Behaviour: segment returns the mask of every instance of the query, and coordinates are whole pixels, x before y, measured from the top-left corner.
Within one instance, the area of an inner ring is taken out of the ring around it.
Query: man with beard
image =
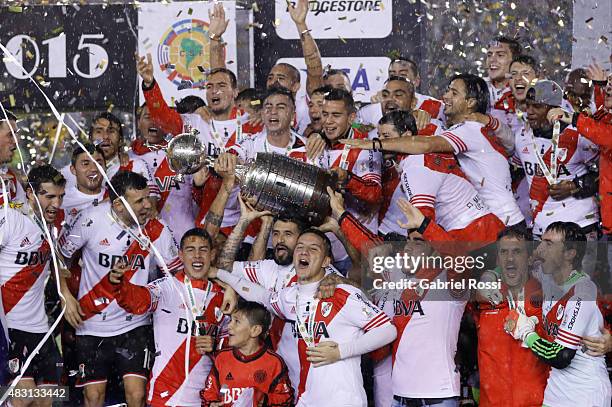
[[[0,117],[0,177],[4,183],[0,187],[0,205],[5,201],[5,191],[8,196],[7,200],[19,205],[23,205],[26,201],[26,195],[17,175],[8,165],[12,160],[14,152],[18,147],[16,141],[17,139],[16,134],[18,130],[16,125],[17,117],[12,113],[6,110],[6,117]]]
[[[571,222],[554,222],[547,227],[536,250],[535,257],[541,266],[541,270],[535,274],[540,279],[543,291],[542,322],[544,332],[541,337],[535,330],[536,320],[519,311],[515,317],[505,322],[505,330],[515,339],[521,341],[523,346],[527,346],[539,359],[552,367],[549,375],[544,393],[543,406],[567,407],[580,405],[601,407],[610,405],[612,393],[604,356],[592,356],[581,343],[584,336],[597,336],[604,325],[604,319],[597,303],[599,294],[597,287],[589,277],[580,270],[585,252],[586,238],[579,225]]]
[[[141,107],[138,123],[139,132],[144,138],[135,140],[132,144],[131,154],[138,157],[147,163],[154,181],[159,191],[159,198],[155,209],[161,219],[171,225],[174,233],[178,236],[182,236],[185,232],[193,227],[195,219],[194,212],[194,203],[192,195],[192,189],[194,177],[190,175],[184,175],[184,182],[177,181],[177,173],[170,168],[166,153],[167,142],[162,131],[155,126],[146,104]]]
[[[59,244],[61,254],[74,262],[76,252],[81,251],[82,272],[77,301],[68,289],[65,278],[60,279],[62,293],[67,300],[65,318],[76,330],[77,359],[79,364],[78,387],[84,387],[85,406],[100,406],[104,404],[107,379],[113,368],[123,378],[126,400],[129,405],[144,406],[145,386],[149,371],[150,349],[149,341],[150,323],[148,316],[136,315],[124,310],[116,301],[114,289],[109,279],[109,271],[121,263],[128,268],[123,278],[135,284],[144,285],[148,282],[150,270],[156,265],[165,265],[164,270],[171,273],[179,270],[181,264],[177,251],[177,245],[168,226],[158,219],[150,218],[151,210],[147,181],[141,174],[121,170],[111,180],[109,188],[110,202],[105,202],[82,211],[62,233]],[[118,348],[126,350],[118,353]]]
[[[45,308],[45,286],[50,274],[50,265],[53,261],[51,251],[55,249],[55,240],[61,228],[59,216],[64,195],[65,180],[58,171],[49,165],[35,167],[28,173],[27,204],[23,213],[9,206],[7,202],[0,209],[0,282],[3,312],[6,316],[10,346],[8,350],[8,366],[11,380],[20,375],[20,371],[49,330],[49,323]],[[17,383],[16,388],[34,390],[38,387],[55,386],[59,384],[62,363],[52,335],[45,342]],[[9,404],[19,407],[34,405],[33,400],[25,398],[12,398]],[[51,397],[38,400],[40,406],[51,406]]]
[[[390,62],[388,69],[388,77],[401,77],[406,79],[413,84],[413,88],[416,89],[420,86],[420,79],[417,63],[407,57],[399,57]],[[430,96],[414,92],[414,98],[409,110],[421,110],[426,111],[430,118],[436,119],[441,122],[445,122],[444,107],[442,102]],[[363,124],[375,126],[385,112],[383,110],[380,102],[383,98],[381,92],[379,92],[372,104],[362,107],[357,113],[356,121]]]
[[[89,141],[95,145],[100,147],[102,151],[106,165],[105,169],[108,180],[120,171],[131,171],[144,176],[147,180],[151,196],[156,199],[158,196],[158,189],[156,185],[152,180],[150,170],[145,162],[139,158],[130,158],[127,154],[122,151],[124,142],[123,127],[122,123],[113,113],[103,112],[94,118],[91,125],[89,133]],[[75,176],[70,169],[70,165],[63,167],[61,173],[67,179],[66,187],[69,189],[75,186],[76,182]]]

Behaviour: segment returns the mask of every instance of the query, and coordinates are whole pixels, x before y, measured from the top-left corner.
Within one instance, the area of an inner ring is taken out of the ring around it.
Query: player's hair
[[[586,236],[579,225],[572,222],[557,221],[552,223],[546,228],[546,232],[557,232],[563,234],[564,238],[564,247],[565,251],[575,249],[576,254],[572,261],[573,268],[577,270],[581,269],[582,261],[586,251],[586,243],[587,241]]]
[[[261,326],[262,330],[261,335],[260,333],[259,338],[262,342],[267,337],[271,322],[271,315],[263,305],[255,302],[245,301],[240,298],[234,312],[237,313],[241,313],[248,319],[250,326]]]
[[[412,59],[405,56],[399,55],[398,55],[393,58],[389,64],[389,68],[394,63],[403,63],[408,64],[409,67],[415,77],[419,75],[418,70],[418,66],[416,62]]]
[[[312,227],[308,227],[301,232],[299,237],[300,237],[306,234],[313,234],[318,236],[323,242],[324,255],[329,257],[333,259],[332,250],[331,240],[327,237],[325,233],[316,228]]]
[[[183,249],[186,239],[190,237],[199,237],[207,241],[211,250],[213,247],[213,242],[212,238],[208,232],[204,228],[195,227],[185,232],[181,238],[179,248]]]
[[[329,68],[331,69],[327,69],[324,73],[323,80],[327,79],[331,76],[336,75],[341,75],[345,77],[349,82],[350,84],[350,78],[346,71],[339,69]]]
[[[142,190],[148,187],[147,179],[140,174],[134,172],[121,170],[114,175],[110,180],[111,188],[108,189],[110,201],[113,202],[120,196],[125,196],[128,189],[137,190]]]
[[[533,237],[529,229],[521,227],[505,227],[497,236],[497,242],[504,238],[513,238],[517,240],[524,241],[527,247],[527,250],[530,255],[533,251],[533,245],[532,243]]]
[[[537,62],[533,57],[529,55],[521,54],[522,55],[517,55],[513,57],[510,67],[515,63],[521,63],[521,64],[530,66],[538,75],[539,71],[539,66]]]
[[[101,119],[105,119],[112,123],[116,124],[119,129],[119,139],[123,141],[123,126],[121,121],[118,117],[113,114],[109,112],[100,113],[92,120],[89,132],[89,138],[92,139],[93,135],[93,127],[96,122]]]
[[[330,92],[331,92],[333,88],[330,86],[326,85],[315,89],[312,93],[313,95],[316,94],[320,94],[324,96]]]
[[[332,88],[328,93],[324,95],[324,100],[329,101],[342,101],[350,114],[355,111],[355,103],[353,98],[350,93],[343,89],[336,89]]]
[[[398,110],[397,110],[386,113],[379,121],[378,124],[382,125],[386,124],[393,125],[396,131],[401,135],[409,130],[413,135],[417,135],[418,132],[415,119],[411,112]]]
[[[298,69],[294,66],[290,64],[286,63],[278,63],[274,66],[279,66],[286,67],[289,71],[289,75],[291,78],[292,82],[296,83],[300,83],[301,79],[301,75]]]
[[[236,89],[237,87],[237,79],[235,74],[230,70],[226,68],[214,68],[207,74],[207,78],[215,74],[220,73],[226,74],[229,77],[230,81],[230,85],[232,89]]]
[[[390,82],[393,81],[399,81],[404,83],[407,84],[410,89],[410,91],[414,96],[415,91],[415,87],[413,82],[408,79],[404,77],[393,75],[394,76],[390,76],[385,82],[385,85]]]
[[[80,155],[87,152],[91,155],[97,152],[101,155],[104,160],[104,155],[102,150],[100,146],[97,146],[91,143],[86,143],[81,146],[80,144],[73,150],[71,158],[71,163],[73,167],[75,165]]]
[[[256,110],[260,110],[262,107],[262,92],[254,88],[246,88],[239,92],[236,98],[236,101],[242,101],[242,100],[250,102],[258,101],[261,103],[255,104],[251,103],[251,106]]]
[[[291,102],[292,106],[295,106],[295,99],[291,91],[283,87],[279,86],[274,86],[272,87],[267,89],[267,93],[263,99],[264,105],[266,100],[270,97],[275,95],[279,95],[286,96]]]
[[[292,223],[296,225],[298,229],[298,233],[300,233],[308,227],[306,223],[302,220],[296,217],[290,216],[289,214],[285,213],[280,213],[274,217],[274,220],[273,224],[279,221],[283,222]]]
[[[587,95],[591,95],[593,86],[592,83],[588,78],[588,74],[585,68],[578,68],[569,72],[566,77],[565,82],[564,96],[567,97],[568,92],[570,93],[574,93],[574,88],[577,84],[582,83],[587,85],[585,90]]]
[[[182,114],[189,114],[194,113],[197,109],[201,107],[205,107],[206,105],[205,101],[201,98],[197,96],[193,95],[188,95],[176,103],[176,109],[177,113]]]
[[[475,75],[466,73],[462,73],[452,77],[449,83],[451,83],[456,80],[460,80],[463,82],[466,89],[466,99],[472,98],[476,100],[476,108],[474,111],[479,113],[486,114],[489,106],[489,91],[486,82],[481,78]]]
[[[0,116],[0,123],[1,123],[8,120],[11,121],[17,121],[17,118],[15,114],[8,110],[5,110],[6,118],[4,116]]]
[[[50,183],[56,186],[65,186],[66,180],[61,173],[52,166],[47,164],[35,166],[28,172],[28,179],[27,186],[36,194],[40,192],[41,186],[44,183]]]
[[[522,47],[518,41],[517,39],[509,38],[511,37],[502,36],[498,36],[493,38],[494,42],[497,42],[507,44],[511,52],[513,57],[521,54],[522,52]]]

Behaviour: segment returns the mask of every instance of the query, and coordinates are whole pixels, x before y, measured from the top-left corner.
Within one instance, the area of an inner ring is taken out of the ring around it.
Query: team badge
[[[330,302],[323,302],[321,306],[321,313],[323,317],[327,317],[330,315],[332,308],[333,304]]]
[[[16,374],[19,370],[20,366],[20,362],[18,358],[14,358],[8,362],[9,371],[13,374]]]
[[[263,383],[265,380],[267,376],[267,374],[265,370],[258,370],[254,372],[254,376],[253,376],[256,383]]]
[[[219,307],[215,307],[215,310],[214,310],[216,321],[219,322],[221,321],[224,315],[222,311]]]
[[[564,309],[563,305],[559,305],[556,312],[556,318],[557,320],[561,320],[563,317],[564,313]]]

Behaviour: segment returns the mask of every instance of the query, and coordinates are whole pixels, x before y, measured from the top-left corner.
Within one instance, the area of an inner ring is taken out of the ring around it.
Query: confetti
[[[12,94],[10,94],[9,97],[9,103],[11,107],[15,107],[16,104],[14,95]]]
[[[254,100],[249,103],[253,106],[256,106],[261,104],[261,100],[257,99],[258,100]]]
[[[338,38],[345,44],[347,43],[345,39],[339,36]]]
[[[188,15],[192,15],[193,14],[193,10],[194,9],[190,8],[188,10]]]
[[[8,8],[9,12],[18,13],[24,12],[23,11],[23,7],[19,6],[9,6]]]
[[[253,12],[259,12],[260,10],[258,5],[255,1],[252,5],[252,8]]]
[[[589,19],[585,20],[586,25],[587,24],[593,21],[594,19],[594,17],[590,17]]]

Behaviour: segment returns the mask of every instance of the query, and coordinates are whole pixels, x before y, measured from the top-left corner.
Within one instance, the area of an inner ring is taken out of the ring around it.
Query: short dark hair
[[[409,65],[410,69],[415,77],[419,75],[418,66],[416,62],[412,59],[405,56],[399,55],[398,55],[390,61],[389,68],[393,63],[400,62],[406,63]]]
[[[140,174],[134,172],[121,170],[114,175],[110,181],[110,188],[108,189],[110,201],[112,202],[121,196],[125,196],[128,189],[138,190],[142,190],[148,187],[148,182],[146,178]]]
[[[314,234],[321,238],[323,241],[324,254],[328,257],[333,258],[331,241],[330,240],[325,233],[316,228],[312,227],[308,227],[301,232],[299,236],[300,237],[306,234]]]
[[[339,69],[330,68],[330,69],[325,70],[324,73],[323,78],[326,79],[334,75],[341,75],[343,76],[350,81],[350,78],[346,71]]]
[[[263,99],[264,104],[266,100],[270,97],[276,95],[280,95],[285,96],[289,98],[293,106],[295,106],[295,99],[291,91],[283,87],[279,86],[273,86],[267,90],[265,97]]]
[[[71,163],[74,167],[78,159],[79,155],[87,152],[90,156],[97,152],[101,155],[104,160],[104,155],[102,150],[100,146],[88,143],[81,145],[77,145],[77,147],[73,150],[71,158]]]
[[[298,229],[298,233],[300,233],[308,227],[306,223],[301,219],[296,217],[291,216],[285,213],[280,213],[274,217],[274,221],[273,224],[279,221],[283,222],[292,223],[296,225]]]
[[[531,254],[533,250],[533,246],[532,241],[533,241],[533,237],[529,229],[525,228],[517,227],[505,227],[497,236],[497,242],[504,238],[512,238],[526,242],[528,253]]]
[[[207,241],[211,249],[213,248],[213,242],[212,238],[208,232],[204,228],[195,227],[185,232],[181,238],[179,248],[183,249],[186,239],[190,237],[199,237]]]
[[[332,86],[326,85],[315,89],[312,93],[313,94],[320,94],[325,96],[327,94],[333,90]]]
[[[266,337],[270,328],[271,322],[271,315],[263,305],[255,302],[240,300],[236,306],[235,313],[242,313],[246,318],[251,326],[261,325],[262,331],[259,337],[260,340],[264,340]]]
[[[351,113],[355,111],[355,103],[353,98],[351,94],[347,91],[343,89],[338,89],[332,88],[328,93],[324,95],[324,100],[329,101],[343,101],[347,110]]]
[[[176,109],[177,113],[182,114],[187,114],[194,113],[198,108],[206,106],[205,101],[201,98],[197,96],[193,95],[188,95],[176,103]]]
[[[235,74],[230,70],[226,68],[214,68],[208,72],[207,77],[209,77],[213,75],[218,73],[222,73],[228,75],[232,89],[236,89],[237,87],[237,78]]]
[[[522,47],[518,41],[517,39],[512,38],[504,36],[497,36],[492,40],[495,42],[507,44],[511,52],[513,57],[521,54],[522,52]]]
[[[418,132],[415,119],[412,113],[407,111],[396,110],[387,113],[379,120],[378,124],[380,125],[389,124],[394,126],[396,130],[400,135],[404,133],[409,130],[413,135],[417,135]]]
[[[252,107],[256,110],[262,109],[262,98],[263,92],[260,91],[254,88],[246,88],[239,92],[236,98],[236,101],[240,101],[242,100],[249,101]],[[259,101],[259,103],[251,103],[256,101]]]
[[[586,235],[578,224],[571,222],[556,221],[548,225],[546,232],[552,231],[562,233],[564,237],[564,250],[570,250],[574,249],[576,251],[576,255],[573,260],[572,264],[574,269],[578,270],[581,269],[582,261],[586,251],[586,241],[587,243]]]
[[[486,82],[481,78],[475,75],[466,73],[462,73],[452,77],[449,83],[451,83],[456,80],[460,80],[463,82],[466,89],[466,98],[473,98],[477,100],[475,112],[486,114],[489,107],[489,91]]]
[[[520,54],[522,55],[518,55],[514,56],[510,65],[511,66],[515,63],[519,63],[530,66],[536,73],[539,73],[539,66],[536,60],[532,56],[524,54]]]
[[[93,127],[96,122],[101,119],[105,119],[112,123],[116,124],[119,129],[119,134],[120,140],[123,140],[123,126],[121,121],[118,117],[113,114],[109,112],[103,112],[95,116],[91,123],[89,134],[90,140],[93,136]]]
[[[7,121],[7,119],[10,121],[17,121],[17,117],[14,113],[10,111],[5,109],[5,111],[6,119],[4,116],[0,117],[0,123],[4,121]]]
[[[413,82],[408,79],[404,77],[393,75],[394,76],[390,76],[385,82],[385,85],[390,82],[393,81],[398,81],[402,82],[406,84],[410,87],[411,92],[414,94],[415,92],[415,86]]]
[[[43,165],[35,166],[28,173],[28,185],[33,191],[36,195],[40,190],[42,183],[50,183],[56,186],[62,187],[66,185],[66,180],[62,174],[56,169],[53,166],[46,164]]]
[[[287,68],[290,72],[290,74],[292,81],[296,83],[300,83],[301,79],[301,75],[299,70],[294,66],[288,63],[284,63],[280,62],[282,63],[278,63],[274,66],[283,66]]]

